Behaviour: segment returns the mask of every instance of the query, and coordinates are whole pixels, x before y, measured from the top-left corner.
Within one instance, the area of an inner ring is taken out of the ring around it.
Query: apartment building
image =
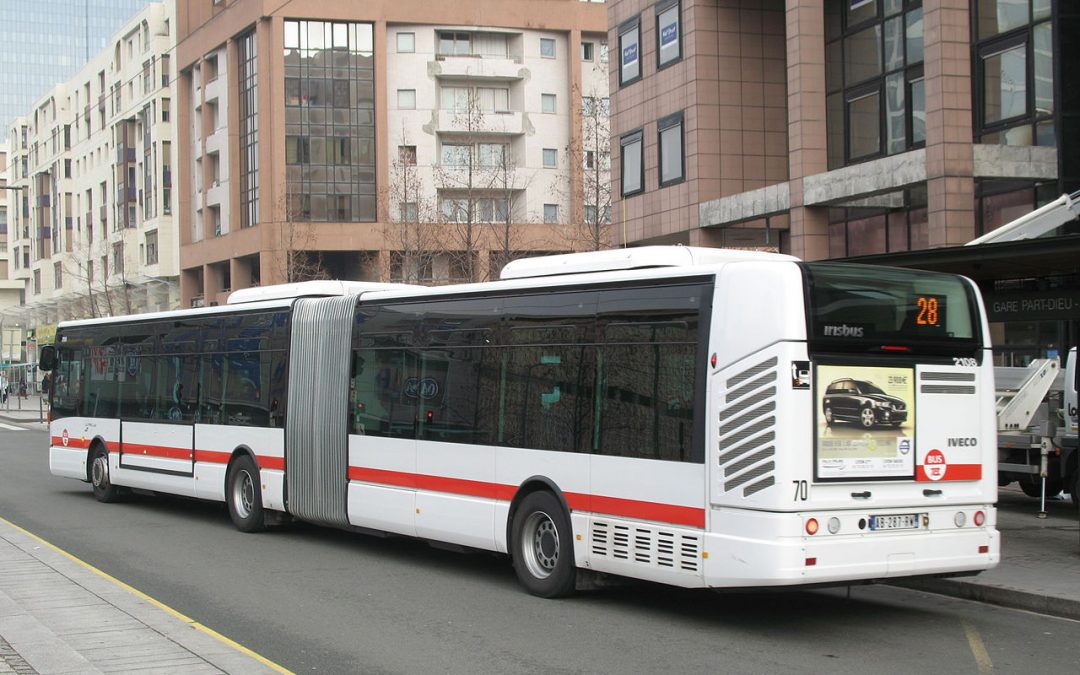
[[[220,303],[232,289],[321,276],[430,283],[491,278],[505,259],[530,253],[590,248],[606,242],[610,209],[607,104],[606,5],[578,0],[487,0],[435,3],[420,0],[322,1],[207,0],[178,6],[178,144],[184,149],[178,177],[181,259],[181,293],[183,306]]]
[[[10,277],[23,285],[21,304],[4,312],[22,319],[28,327],[48,327],[60,320],[175,308],[179,301],[177,237],[173,226],[172,178],[175,165],[171,91],[175,75],[172,57],[175,41],[173,3],[154,3],[135,15],[114,35],[109,48],[94,56],[72,79],[51,89],[22,117],[15,119],[10,128],[8,181],[19,191],[8,191]]]
[[[611,78],[614,215],[621,244],[677,243],[774,249],[809,259],[852,259],[962,272],[978,280],[991,311],[992,331],[1000,362],[1021,364],[1034,357],[1058,354],[1080,336],[1080,285],[1077,224],[1065,227],[1049,240],[983,247],[961,245],[1063,194],[1080,189],[1080,100],[1076,95],[1080,28],[1080,5],[1062,0],[610,0],[609,39],[614,55]]]

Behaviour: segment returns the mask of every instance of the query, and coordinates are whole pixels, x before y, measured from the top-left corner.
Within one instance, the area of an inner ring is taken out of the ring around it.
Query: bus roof
[[[740,261],[798,261],[796,257],[775,253],[730,249],[678,246],[648,246],[642,247],[565,254],[515,260],[502,268],[501,280],[513,279],[661,267],[689,267]]]

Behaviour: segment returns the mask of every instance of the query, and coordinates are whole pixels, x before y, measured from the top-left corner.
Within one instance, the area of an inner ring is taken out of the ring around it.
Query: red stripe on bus
[[[66,445],[64,444],[62,436],[51,436],[51,445],[58,447],[64,447],[76,449],[87,449],[91,443],[90,439],[80,439],[69,437]]]
[[[259,469],[272,469],[285,470],[285,457],[259,455],[256,457]]]
[[[352,480],[471,496],[504,501],[510,501],[518,490],[516,486],[463,479],[435,476],[362,467],[349,466],[348,477]],[[705,512],[703,508],[689,507],[604,496],[566,492],[564,495],[570,509],[624,517],[686,525],[699,528],[704,528]]]
[[[982,476],[982,466],[979,464],[947,464],[945,468],[944,476],[934,481],[926,473],[924,466],[920,465],[916,466],[916,477],[917,481],[935,482],[942,481],[952,481],[981,480]]]
[[[231,453],[227,452],[195,449],[195,462],[202,462],[220,464],[227,464],[231,458]]]

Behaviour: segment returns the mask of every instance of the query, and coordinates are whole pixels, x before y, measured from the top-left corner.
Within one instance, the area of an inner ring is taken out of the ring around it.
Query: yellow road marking
[[[0,520],[14,529],[61,554],[81,566],[153,605],[201,632],[256,660],[274,671],[287,675],[293,675],[292,671],[268,659],[170,607],[124,582],[110,575],[64,550],[0,516]]]
[[[983,642],[976,628],[969,621],[963,620],[962,623],[969,645],[976,662],[980,675],[987,675],[994,672],[994,667]]]

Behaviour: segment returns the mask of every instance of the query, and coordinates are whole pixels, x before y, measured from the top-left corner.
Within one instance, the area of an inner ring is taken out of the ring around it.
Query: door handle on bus
[[[870,491],[865,491],[863,492],[855,492],[851,493],[851,497],[859,499],[867,499],[871,498],[872,494]]]
[[[930,497],[937,496],[942,496],[942,490],[938,489],[924,489],[923,492],[924,496]]]

